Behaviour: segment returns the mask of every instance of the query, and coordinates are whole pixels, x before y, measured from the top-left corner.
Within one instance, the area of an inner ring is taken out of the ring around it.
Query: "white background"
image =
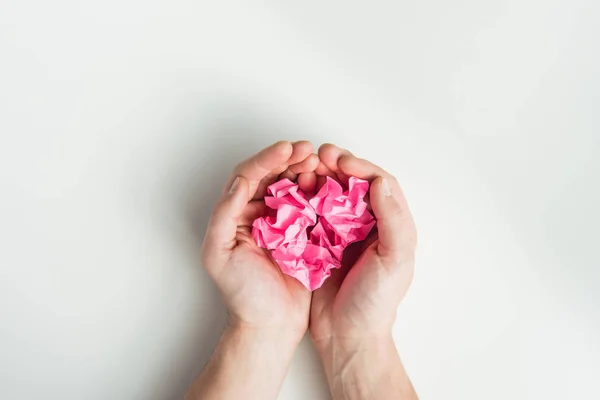
[[[422,399],[599,399],[600,366],[600,115],[599,2],[594,0],[246,1],[151,0],[55,1],[1,0],[0,15],[0,399],[178,399],[208,359],[226,318],[219,295],[197,262],[199,245],[213,201],[234,163],[278,139],[336,143],[391,170],[403,184],[420,230],[420,244],[415,282],[400,310],[395,332],[400,353]],[[309,340],[302,342],[280,395],[280,399],[328,399],[320,365]]]

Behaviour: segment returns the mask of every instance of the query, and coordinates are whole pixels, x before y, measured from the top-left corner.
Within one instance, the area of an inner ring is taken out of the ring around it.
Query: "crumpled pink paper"
[[[298,279],[306,288],[312,291],[320,287],[331,274],[332,268],[340,268],[343,250],[351,243],[365,239],[375,223],[375,219],[367,209],[367,203],[363,200],[369,189],[369,182],[352,176],[349,180],[349,187],[346,192],[337,181],[328,177],[326,183],[315,196],[309,199],[294,183],[287,179],[281,180],[269,186],[268,191],[271,196],[264,197],[266,204],[275,214],[256,219],[253,224],[252,234],[258,246],[271,250],[271,255],[283,272]]]

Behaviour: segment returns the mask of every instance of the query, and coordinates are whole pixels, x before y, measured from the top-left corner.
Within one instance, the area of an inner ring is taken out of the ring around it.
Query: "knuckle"
[[[244,160],[235,165],[235,166],[233,169],[234,174],[237,175],[244,167],[247,163],[249,161],[245,160]]]
[[[382,263],[385,268],[395,273],[399,273],[412,275],[414,269],[415,261],[415,252],[409,248],[402,247],[386,255],[386,257],[382,259]]]
[[[330,143],[324,143],[319,147],[319,151],[328,151],[328,150],[336,148],[336,146],[334,144]]]

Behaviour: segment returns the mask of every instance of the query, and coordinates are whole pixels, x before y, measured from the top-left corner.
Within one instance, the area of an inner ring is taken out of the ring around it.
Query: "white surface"
[[[198,246],[213,199],[232,165],[263,146],[280,138],[336,142],[396,173],[412,205],[421,236],[415,284],[400,309],[396,332],[401,354],[422,399],[600,399],[600,258],[598,251],[600,216],[600,116],[599,2],[591,0],[426,1],[170,1],[112,0],[100,2],[3,0],[0,11],[0,399],[179,399],[211,353],[224,321],[224,309],[215,290],[197,263]],[[321,369],[308,340],[300,346],[280,398],[285,399],[328,399]]]

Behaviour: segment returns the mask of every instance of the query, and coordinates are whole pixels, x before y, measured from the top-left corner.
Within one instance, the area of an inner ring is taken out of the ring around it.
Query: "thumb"
[[[234,180],[229,190],[224,193],[215,208],[208,224],[201,254],[202,262],[204,266],[210,272],[224,264],[236,244],[236,235],[238,223],[245,207],[248,203],[249,193],[249,187],[248,182],[245,178],[240,176]]]
[[[383,260],[387,260],[395,264],[404,256],[414,253],[416,242],[416,231],[412,217],[405,201],[399,202],[394,196],[390,187],[392,183],[389,178],[378,177],[373,181],[370,191],[370,197],[371,205],[377,221],[379,240],[377,251],[379,255]],[[403,196],[399,188],[395,186],[393,187],[398,190],[398,196]],[[401,204],[405,204],[404,208]]]

